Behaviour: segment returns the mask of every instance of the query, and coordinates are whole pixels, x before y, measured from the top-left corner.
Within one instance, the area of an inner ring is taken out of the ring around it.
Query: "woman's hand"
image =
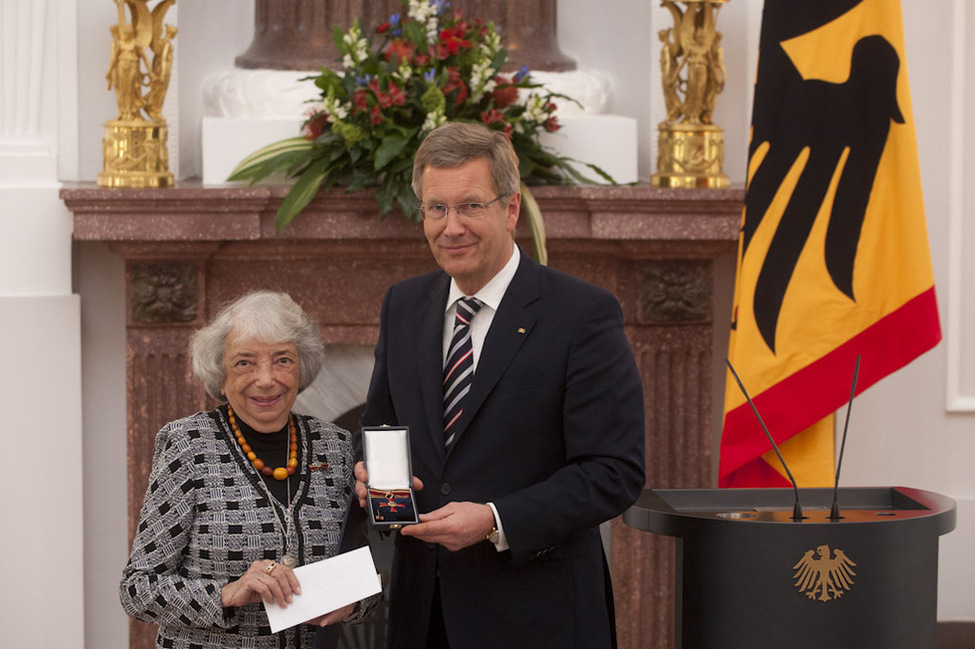
[[[354,611],[355,605],[354,603],[308,621],[307,624],[316,625],[322,627],[341,622],[348,618]]]
[[[269,603],[274,602],[283,608],[293,601],[293,595],[300,594],[300,585],[292,569],[282,564],[272,561],[265,560],[253,562],[246,572],[240,578],[225,585],[221,591],[223,607],[238,607],[246,604],[264,602]]]

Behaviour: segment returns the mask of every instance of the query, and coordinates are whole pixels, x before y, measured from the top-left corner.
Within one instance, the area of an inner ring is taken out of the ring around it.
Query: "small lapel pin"
[[[526,329],[523,327],[519,327],[516,331],[520,334],[524,334],[526,333]]]

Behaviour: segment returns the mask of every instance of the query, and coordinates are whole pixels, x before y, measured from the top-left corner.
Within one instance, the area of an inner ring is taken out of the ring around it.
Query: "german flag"
[[[905,56],[900,0],[765,0],[754,99],[746,193],[739,247],[729,358],[801,487],[831,486],[834,474],[834,412],[848,402],[857,356],[861,356],[857,394],[933,347],[941,337],[925,218]],[[789,487],[784,471],[731,373],[727,376],[718,485],[725,487]]]

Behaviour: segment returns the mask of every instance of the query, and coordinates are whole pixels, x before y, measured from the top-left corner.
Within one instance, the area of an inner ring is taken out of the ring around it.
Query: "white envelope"
[[[358,601],[381,591],[381,581],[376,569],[369,547],[365,546],[324,560],[294,568],[294,572],[300,582],[301,594],[293,596],[293,602],[284,608],[274,603],[264,603],[272,632],[278,632]]]

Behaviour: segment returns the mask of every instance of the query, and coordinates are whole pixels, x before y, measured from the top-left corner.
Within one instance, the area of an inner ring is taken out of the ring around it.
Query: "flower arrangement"
[[[501,72],[508,53],[492,22],[466,19],[445,0],[403,0],[406,15],[394,14],[384,23],[364,30],[357,20],[347,32],[336,26],[332,34],[341,57],[341,71],[324,68],[313,79],[322,97],[309,112],[300,135],[269,145],[243,159],[229,179],[257,181],[277,173],[296,179],[277,213],[276,225],[279,232],[305,208],[320,188],[345,187],[348,192],[374,186],[380,214],[385,218],[397,204],[404,217],[419,221],[411,185],[413,156],[424,136],[435,127],[452,120],[477,121],[508,135],[519,158],[525,209],[536,243],[543,234],[540,215],[526,185],[592,182],[571,166],[571,159],[554,154],[539,143],[539,134],[559,130],[554,99],[574,100],[545,90],[533,81],[527,67],[513,74]],[[596,165],[585,164],[610,184],[614,180]]]

